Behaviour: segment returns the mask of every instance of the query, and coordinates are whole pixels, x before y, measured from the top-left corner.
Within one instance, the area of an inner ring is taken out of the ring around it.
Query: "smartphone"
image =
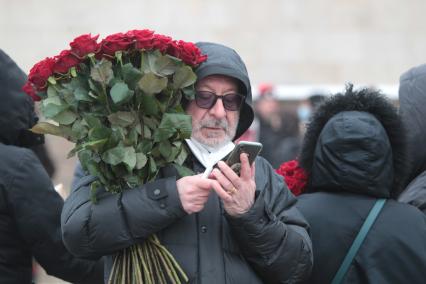
[[[225,163],[226,162],[228,166],[229,166],[238,174],[240,173],[241,165],[240,158],[240,154],[243,153],[247,153],[250,165],[251,165],[259,153],[261,152],[262,148],[262,144],[258,142],[242,141],[240,141],[226,159]]]

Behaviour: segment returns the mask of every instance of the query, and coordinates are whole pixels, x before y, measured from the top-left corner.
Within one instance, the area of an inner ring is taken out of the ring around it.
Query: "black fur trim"
[[[305,134],[299,160],[302,168],[304,168],[309,177],[311,172],[315,148],[316,143],[323,128],[330,118],[342,111],[360,111],[367,112],[375,116],[385,129],[391,145],[393,154],[394,182],[391,191],[391,197],[396,198],[402,191],[406,185],[407,175],[409,171],[406,150],[406,141],[404,128],[396,108],[380,91],[370,88],[366,88],[358,90],[354,90],[352,84],[348,84],[344,93],[339,93],[325,100],[311,117]],[[306,191],[309,191],[309,183]]]

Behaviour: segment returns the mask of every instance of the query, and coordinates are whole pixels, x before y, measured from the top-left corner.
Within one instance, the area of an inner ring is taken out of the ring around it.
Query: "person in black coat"
[[[419,208],[424,213],[426,213],[426,153],[424,143],[426,140],[426,64],[412,68],[400,76],[400,82],[399,91],[400,113],[407,132],[408,155],[410,159],[410,164],[409,183],[403,193],[399,196],[398,201],[405,202],[411,204]]]
[[[307,232],[308,224],[295,206],[296,200],[288,190],[283,181],[265,159],[258,157],[252,168],[248,163],[247,154],[242,154],[241,176],[236,175],[223,161],[218,163],[219,169],[214,169],[209,179],[198,175],[180,177],[172,167],[162,168],[156,180],[118,194],[113,194],[102,189],[98,191],[96,205],[90,201],[90,184],[95,178],[78,172],[74,187],[65,204],[62,215],[63,238],[66,245],[73,253],[82,257],[92,257],[108,255],[105,270],[107,280],[110,270],[112,257],[121,250],[137,243],[143,243],[146,238],[155,233],[166,248],[170,251],[187,275],[190,283],[206,284],[231,283],[253,284],[258,283],[298,283],[309,275],[312,264],[311,243]],[[248,129],[254,117],[251,105],[251,90],[249,77],[243,61],[233,49],[216,43],[196,43],[203,53],[209,58],[197,68],[196,99],[186,102],[186,112],[192,116],[192,137],[187,142],[192,152],[187,165],[197,173],[203,173],[218,156],[225,157],[234,147],[232,142]],[[224,95],[233,100],[225,102]]]
[[[415,207],[396,201],[403,188],[407,171],[407,166],[403,127],[395,107],[380,93],[371,89],[354,90],[350,85],[344,94],[337,94],[323,103],[314,115],[308,126],[301,152],[300,162],[308,176],[307,193],[300,195],[297,206],[309,222],[314,254],[314,265],[312,273],[307,283],[330,283],[338,270],[354,239],[372,207],[379,197],[387,200],[352,262],[343,280],[344,283],[425,283],[426,275],[426,216]]]
[[[26,75],[4,52],[0,50],[0,170],[0,284],[21,284],[32,283],[32,262],[33,258],[51,275],[70,282],[85,283],[100,283],[102,279],[102,262],[83,260],[76,258],[68,252],[62,242],[60,224],[60,215],[63,205],[63,200],[55,190],[51,181],[43,166],[35,154],[29,149],[44,142],[43,136],[34,134],[28,130],[36,123],[37,119],[34,112],[34,105],[31,98],[24,93],[21,89],[26,81]]]

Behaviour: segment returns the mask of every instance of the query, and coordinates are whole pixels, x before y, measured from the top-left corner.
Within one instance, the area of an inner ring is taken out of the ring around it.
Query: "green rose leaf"
[[[76,119],[72,126],[72,131],[77,139],[81,139],[87,136],[88,133],[88,129],[86,125],[85,124],[84,120]]]
[[[181,150],[180,151],[176,158],[175,159],[175,163],[179,165],[183,165],[183,164],[188,156],[188,153],[186,149],[184,148],[186,147],[182,147],[180,148],[176,148]]]
[[[173,88],[176,89],[181,89],[189,86],[195,83],[197,78],[195,74],[192,70],[190,66],[185,65],[181,67],[174,73],[173,78]]]
[[[167,160],[169,160],[171,155],[172,148],[171,143],[167,140],[163,140],[165,141],[161,141],[159,145],[159,150],[162,156]]]
[[[93,115],[89,114],[84,114],[83,117],[85,122],[90,128],[101,127],[102,127],[102,124],[99,118]]]
[[[75,97],[72,91],[68,89],[64,88],[59,91],[59,96],[63,98],[64,102],[70,106],[70,108],[77,109],[78,107],[78,102]]]
[[[81,87],[77,87],[74,92],[74,96],[76,100],[81,101],[92,102],[94,99],[90,96],[89,95],[89,91]]]
[[[171,137],[177,131],[173,128],[159,128],[154,130],[154,140],[155,142],[164,141]]]
[[[149,72],[149,73],[145,74],[139,82],[138,85],[141,90],[145,93],[149,95],[151,95],[159,93],[164,89],[167,87],[168,79],[163,77],[159,77],[153,73]]]
[[[30,129],[33,133],[42,134],[49,134],[58,136],[62,136],[62,132],[60,127],[50,123],[46,122],[39,122]]]
[[[140,98],[141,103],[141,107],[142,113],[144,113],[146,115],[156,115],[159,111],[158,105],[157,104],[157,100],[152,96],[142,95]]]
[[[38,134],[49,134],[63,137],[73,142],[75,142],[77,139],[69,126],[57,126],[53,124],[46,122],[39,122],[30,129],[30,131],[31,131]]]
[[[43,100],[41,106],[41,110],[45,117],[48,118],[52,118],[64,110],[68,108],[68,106],[62,102],[60,98],[56,96],[57,97],[48,97],[47,99]]]
[[[137,145],[139,135],[134,127],[130,128],[129,132],[124,142],[127,145]]]
[[[87,170],[87,166],[88,162],[92,159],[92,151],[87,149],[84,149],[78,152],[78,157],[84,170]]]
[[[54,87],[50,85],[49,85],[47,89],[47,95],[49,98],[52,97],[57,97],[58,95],[57,91],[56,91],[55,87]]]
[[[138,152],[137,154],[136,152],[136,169],[142,169],[146,164],[148,160],[148,159],[144,153],[142,153]]]
[[[152,149],[153,145],[152,141],[147,139],[143,139],[137,146],[137,152],[143,152],[145,154],[149,153]]]
[[[172,74],[176,71],[177,67],[175,61],[172,60],[169,56],[161,55],[161,56],[157,58],[154,65],[154,72],[162,76],[167,76]]]
[[[65,110],[56,115],[57,116],[52,117],[52,119],[60,124],[64,125],[68,125],[72,123],[76,120],[78,116],[73,112],[68,110]]]
[[[102,59],[100,62],[96,63],[96,65],[91,68],[91,70],[90,75],[93,80],[100,83],[105,86],[109,83],[110,80],[114,78],[114,76],[112,68],[112,63],[106,59]]]
[[[105,138],[103,139],[102,139],[91,141],[81,144],[81,147],[84,149],[89,149],[93,150],[97,152],[97,151],[101,150],[101,149],[105,144],[108,140],[109,139]]]
[[[90,141],[95,141],[107,138],[107,139],[111,136],[112,130],[106,127],[102,126],[101,127],[97,127],[90,129],[88,134],[89,140]]]
[[[137,84],[142,77],[143,75],[136,67],[135,69],[131,63],[126,63],[122,68],[122,73],[123,79],[128,85],[131,89],[134,89]]]
[[[144,125],[143,130],[143,137],[149,139],[153,136],[152,135],[150,128],[148,126]]]
[[[193,171],[188,168],[187,167],[176,164],[173,164],[173,165],[176,169],[178,173],[181,177],[193,175],[194,173]]]
[[[136,155],[135,150],[133,147],[129,147],[117,146],[117,147],[110,149],[103,154],[102,155],[102,160],[107,163],[113,165],[118,165],[119,163],[123,163],[127,166],[125,167],[129,170],[132,170],[136,165]]]
[[[187,100],[191,100],[195,99],[195,90],[193,85],[182,89],[182,91],[184,95]]]
[[[112,125],[118,125],[116,126],[126,127],[134,123],[134,122],[136,118],[134,113],[130,112],[118,111],[108,116],[108,119]]]
[[[110,93],[112,99],[115,104],[120,104],[126,102],[133,96],[134,92],[135,91],[129,90],[129,89],[126,83],[122,82],[118,82],[111,88]]]
[[[151,157],[149,157],[149,167],[150,173],[155,173],[157,170],[157,166],[155,160]]]
[[[192,118],[190,115],[178,113],[164,113],[163,117],[159,126],[159,129],[171,129],[178,130],[181,134],[184,139],[190,138],[192,130]]]

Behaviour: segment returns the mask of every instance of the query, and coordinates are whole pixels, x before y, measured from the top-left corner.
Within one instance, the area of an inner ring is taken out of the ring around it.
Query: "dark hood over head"
[[[30,146],[33,144],[40,144],[43,136],[35,135],[28,131],[36,122],[37,117],[35,116],[34,109],[34,105],[32,99],[22,91],[22,87],[25,83],[27,78],[25,74],[9,56],[0,49],[0,129],[0,143],[19,146]]]
[[[313,186],[321,188],[337,188],[351,192],[367,194],[379,197],[389,197],[390,190],[393,182],[392,151],[386,132],[378,120],[372,115],[366,112],[350,111],[345,111],[337,114],[330,119],[324,127],[319,137],[316,145],[312,170],[311,181]]]
[[[422,172],[426,170],[426,153],[425,149],[426,137],[426,113],[425,109],[426,105],[426,64],[412,68],[400,76],[400,82],[399,91],[400,113],[402,120],[407,132],[407,148],[411,166],[410,180]]]
[[[207,61],[204,62],[195,70],[197,75],[197,81],[211,75],[223,75],[232,77],[238,80],[243,88],[243,94],[245,97],[245,101],[241,109],[239,122],[234,140],[241,136],[250,126],[254,118],[253,110],[251,106],[252,102],[251,86],[246,66],[238,54],[232,49],[221,44],[206,42],[199,42],[195,44],[201,49],[202,54],[206,54],[208,56]]]
[[[352,192],[380,197],[397,197],[402,190],[405,182],[407,164],[404,131],[396,109],[380,92],[370,89],[363,89],[355,92],[350,84],[346,90],[345,94],[338,94],[329,98],[320,106],[311,119],[305,135],[300,158],[301,166],[307,171],[309,179],[308,191],[314,191],[323,190]]]

